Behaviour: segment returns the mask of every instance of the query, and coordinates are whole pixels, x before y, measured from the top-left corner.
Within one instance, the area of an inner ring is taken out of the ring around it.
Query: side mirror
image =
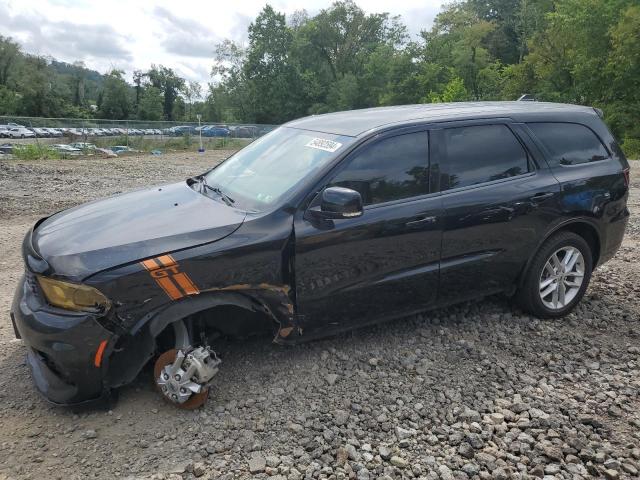
[[[313,209],[314,214],[326,219],[342,219],[358,217],[363,214],[363,205],[362,198],[359,192],[351,189],[340,187],[329,187],[324,190],[321,195],[321,202],[320,206]]]

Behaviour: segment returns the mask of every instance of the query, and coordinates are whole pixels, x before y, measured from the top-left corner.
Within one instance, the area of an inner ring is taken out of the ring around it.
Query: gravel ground
[[[27,478],[77,479],[96,478],[192,479],[269,478],[384,479],[637,478],[640,465],[640,265],[637,260],[640,249],[640,164],[632,170],[631,225],[619,254],[595,273],[586,297],[574,313],[559,321],[541,321],[523,314],[501,296],[361,330],[340,337],[288,348],[275,346],[266,339],[223,343],[217,347],[224,361],[211,400],[198,412],[184,412],[165,404],[152,388],[149,371],[143,372],[133,385],[121,389],[119,402],[109,410],[75,411],[51,407],[39,398],[32,385],[20,342],[14,339],[8,316],[11,298],[22,269],[18,250],[23,234],[39,216],[100,196],[197,174],[229,152],[214,152],[203,155],[186,154],[106,160],[99,159],[38,162],[0,161],[0,308],[5,319],[0,327],[0,479]]]

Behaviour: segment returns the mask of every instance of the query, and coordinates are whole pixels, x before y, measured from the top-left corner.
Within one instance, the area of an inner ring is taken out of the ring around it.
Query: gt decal
[[[200,292],[187,274],[179,271],[179,265],[171,255],[163,255],[158,257],[140,262],[145,269],[149,272],[151,276],[169,297],[170,299],[176,300],[188,295],[200,294]]]

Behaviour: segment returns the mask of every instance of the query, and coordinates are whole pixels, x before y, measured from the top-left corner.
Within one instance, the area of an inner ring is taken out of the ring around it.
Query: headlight
[[[53,306],[76,311],[99,312],[108,310],[110,306],[110,302],[104,295],[94,288],[85,285],[69,283],[40,276],[37,277],[38,282],[48,302]]]

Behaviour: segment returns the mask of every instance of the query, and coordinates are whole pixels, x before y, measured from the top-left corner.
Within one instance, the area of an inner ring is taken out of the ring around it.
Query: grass
[[[156,150],[163,152],[184,151],[182,152],[197,151],[199,147],[199,138],[188,134],[180,137],[145,137],[137,136],[101,137],[84,139],[78,137],[74,142],[81,142],[92,143],[100,148],[107,148],[118,145],[128,146],[133,150],[146,153]],[[48,144],[38,143],[14,144],[13,155],[16,159],[25,160],[56,159],[70,158],[71,156],[52,148]],[[207,150],[238,150],[249,144],[253,140],[249,139],[223,138],[203,138],[203,147]],[[85,154],[91,153],[91,150],[84,150]]]
[[[60,159],[65,157],[58,151],[45,145],[35,144],[15,144],[12,153],[14,157],[23,160],[55,159]]]
[[[134,136],[106,137],[93,139],[97,147],[107,148],[116,145],[126,145],[135,150],[143,152],[150,152],[154,150],[167,151],[197,151],[199,147],[199,138],[191,135],[184,135],[180,137],[146,137]],[[239,149],[250,143],[252,139],[216,138],[203,138],[203,147],[208,150],[229,149]]]

